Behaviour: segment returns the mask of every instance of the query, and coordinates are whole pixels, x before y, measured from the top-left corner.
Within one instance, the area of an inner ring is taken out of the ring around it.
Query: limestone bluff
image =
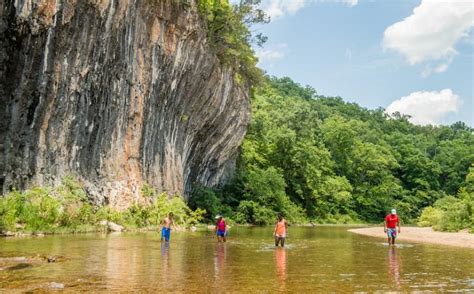
[[[65,175],[74,175],[83,183],[92,201],[117,208],[125,208],[135,201],[141,202],[140,189],[145,182],[161,191],[186,195],[195,182],[212,187],[226,180],[232,172],[238,147],[243,139],[249,120],[248,88],[235,82],[233,71],[219,62],[206,39],[206,28],[197,10],[195,1],[156,0],[7,0],[0,2],[0,183],[4,192],[13,187],[22,189],[35,185],[57,185]]]

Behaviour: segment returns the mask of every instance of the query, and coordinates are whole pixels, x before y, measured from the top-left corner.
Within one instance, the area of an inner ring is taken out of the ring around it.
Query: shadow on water
[[[162,242],[158,233],[127,233],[115,235],[81,235],[49,236],[39,239],[0,239],[0,292],[11,290],[28,291],[52,285],[64,285],[64,290],[95,291],[225,292],[274,292],[281,291],[304,292],[356,292],[397,291],[401,292],[422,291],[474,291],[474,250],[421,244],[398,243],[396,247],[388,247],[377,238],[366,237],[348,233],[346,227],[290,227],[285,248],[275,248],[273,241],[273,227],[232,227],[228,243],[218,244],[212,232],[173,233],[170,243]],[[11,257],[18,256],[35,256],[39,254],[65,256],[65,261],[58,263],[37,262],[32,267],[26,262]]]

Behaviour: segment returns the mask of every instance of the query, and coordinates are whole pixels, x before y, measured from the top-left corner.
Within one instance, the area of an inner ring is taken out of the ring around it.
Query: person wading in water
[[[400,222],[395,209],[391,209],[391,214],[389,214],[385,217],[384,224],[384,232],[387,233],[389,247],[391,245],[395,245],[395,240],[397,236],[397,228],[395,227],[398,227],[398,233],[400,233]]]
[[[161,223],[162,227],[161,234],[161,241],[166,240],[164,241],[169,242],[170,238],[171,226],[174,225],[173,218],[173,214],[174,213],[170,212],[167,217],[164,218]]]
[[[281,247],[284,247],[286,236],[287,238],[287,232],[288,224],[286,220],[284,219],[282,214],[278,214],[277,221],[274,231],[275,242],[275,246],[277,246],[281,243]]]
[[[215,228],[215,233],[217,236],[218,242],[226,242],[227,232],[227,228],[225,220],[222,216],[218,215],[216,218],[217,220]]]

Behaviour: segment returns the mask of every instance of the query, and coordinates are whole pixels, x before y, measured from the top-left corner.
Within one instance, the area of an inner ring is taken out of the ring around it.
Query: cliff
[[[33,185],[57,185],[65,175],[73,175],[83,183],[87,192],[95,203],[124,209],[134,201],[142,201],[140,189],[145,182],[161,191],[187,195],[194,182],[213,187],[224,181],[232,172],[235,154],[245,134],[249,118],[248,89],[234,81],[232,69],[222,66],[207,42],[205,26],[197,11],[195,1],[155,0],[8,0],[0,2],[0,124],[0,184],[5,192],[13,187],[23,189]]]

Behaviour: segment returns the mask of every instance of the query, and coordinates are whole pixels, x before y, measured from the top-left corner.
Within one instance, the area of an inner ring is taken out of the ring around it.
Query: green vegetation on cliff
[[[146,196],[149,203],[145,205],[133,203],[127,210],[119,211],[106,207],[98,207],[93,205],[88,201],[87,196],[81,185],[71,177],[64,177],[62,185],[54,189],[43,187],[34,188],[23,192],[13,191],[0,198],[0,232],[10,231],[51,233],[107,231],[107,227],[103,224],[105,220],[121,225],[130,230],[139,229],[153,229],[157,227],[162,219],[170,212],[174,212],[176,224],[185,227],[198,223],[202,218],[203,211],[199,209],[192,211],[185,203],[181,197],[169,198],[165,193],[159,194],[147,186],[141,191]]]
[[[228,0],[199,0],[197,5],[207,24],[208,38],[210,43],[213,47],[219,59],[222,63],[230,66],[236,70],[238,79],[243,83],[242,79],[250,85],[254,85],[261,82],[262,78],[262,71],[256,65],[258,61],[251,46],[254,43],[260,46],[266,41],[266,38],[260,34],[253,35],[249,27],[254,24],[265,23],[269,21],[263,10],[259,9],[260,0],[243,0],[238,4],[234,5],[230,4]]]
[[[237,222],[272,223],[276,212],[283,211],[292,222],[300,222],[306,219],[319,222],[343,223],[358,222],[380,222],[392,207],[396,207],[404,223],[414,223],[424,208],[432,205],[444,211],[445,204],[458,207],[464,205],[467,215],[456,229],[467,226],[465,219],[472,218],[472,208],[459,199],[472,199],[472,191],[466,188],[457,194],[459,188],[467,185],[465,181],[469,167],[474,161],[474,131],[461,122],[448,126],[417,126],[410,123],[406,117],[400,115],[389,119],[382,109],[368,110],[353,103],[346,103],[341,98],[318,96],[312,87],[303,87],[288,78],[268,78],[267,83],[254,94],[252,104],[252,121],[241,150],[237,173],[233,182],[220,190],[197,189],[190,201],[190,207],[200,207],[212,212],[228,212]],[[204,198],[213,200],[212,205],[204,202]]]

